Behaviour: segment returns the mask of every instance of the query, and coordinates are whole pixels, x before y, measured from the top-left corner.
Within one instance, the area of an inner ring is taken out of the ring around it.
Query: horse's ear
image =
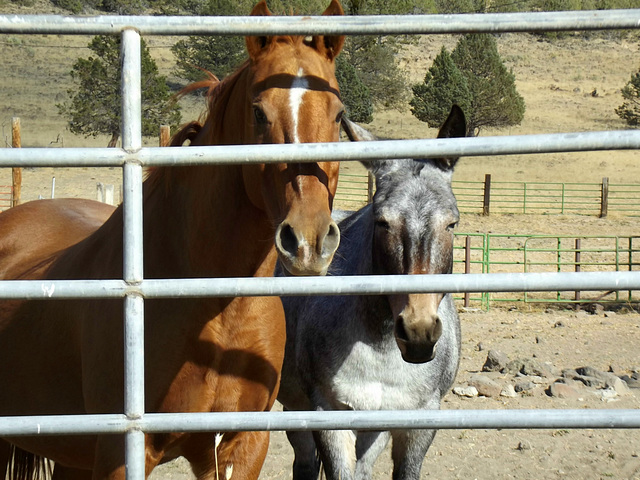
[[[254,59],[270,42],[272,37],[266,36],[247,36],[245,39],[246,47],[250,58]],[[250,14],[250,16],[271,16],[272,14],[268,8],[265,0],[263,0],[255,5]]]
[[[327,35],[325,36],[313,36],[313,44],[316,49],[327,57],[331,61],[335,59],[342,49],[345,41],[345,36]],[[332,0],[330,4],[323,13],[323,16],[334,15],[344,15],[344,11],[338,0]]]
[[[447,118],[441,127],[437,138],[457,138],[466,136],[466,121],[464,113],[460,107],[454,104]],[[445,158],[436,159],[444,170],[449,170],[453,169],[459,157],[445,157]]]

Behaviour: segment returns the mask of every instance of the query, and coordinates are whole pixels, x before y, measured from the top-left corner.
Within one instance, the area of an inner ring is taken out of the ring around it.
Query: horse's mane
[[[202,68],[207,78],[190,84],[181,89],[175,96],[176,101],[188,94],[201,89],[207,89],[205,96],[207,100],[207,109],[199,120],[188,123],[172,136],[169,147],[183,146],[188,139],[191,143],[205,130],[208,137],[202,143],[212,145],[225,143],[222,141],[224,124],[223,119],[228,108],[233,92],[243,75],[248,69],[251,61],[248,59],[233,72],[222,80],[218,79],[214,74]],[[146,177],[150,188],[154,188],[160,184],[169,185],[171,178],[171,169],[153,167],[148,169]],[[276,41],[269,42],[268,49],[276,48],[277,43],[287,43],[294,45],[306,41],[307,37],[294,35],[283,35],[277,37]]]
[[[201,69],[205,74],[207,78],[190,84],[184,87],[174,95],[174,101],[178,101],[181,98],[197,90],[206,89],[205,97],[207,100],[207,109],[199,119],[188,123],[184,125],[172,136],[168,146],[171,147],[182,147],[188,140],[191,145],[203,129],[206,123],[213,122],[216,117],[214,116],[216,99],[220,96],[220,91],[229,89],[223,89],[221,85],[226,85],[230,82],[235,84],[233,77],[239,76],[239,72],[246,66],[244,65],[235,72],[221,81],[212,73],[204,69]],[[148,185],[151,191],[159,185],[164,185],[166,189],[172,177],[168,168],[150,167],[147,171],[146,177]]]

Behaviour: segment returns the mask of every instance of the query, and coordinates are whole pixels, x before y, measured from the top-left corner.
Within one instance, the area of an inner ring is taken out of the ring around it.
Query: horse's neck
[[[144,206],[146,275],[153,277],[171,275],[192,277],[207,276],[231,277],[240,276],[262,276],[272,274],[275,262],[273,243],[273,228],[265,213],[254,206],[249,200],[244,189],[241,166],[203,166],[199,167],[185,167],[173,172],[166,172],[171,180],[163,182],[145,192]]]

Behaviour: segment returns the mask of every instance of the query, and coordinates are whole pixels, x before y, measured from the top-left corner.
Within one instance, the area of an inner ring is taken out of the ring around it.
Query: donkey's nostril
[[[289,224],[286,223],[281,226],[279,233],[280,244],[283,250],[292,255],[296,255],[299,246],[297,237],[293,229]]]

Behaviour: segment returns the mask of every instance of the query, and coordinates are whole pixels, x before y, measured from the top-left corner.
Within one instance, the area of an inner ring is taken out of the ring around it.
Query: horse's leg
[[[103,435],[98,437],[96,445],[95,461],[93,471],[93,480],[125,480],[125,438],[121,435]],[[162,459],[164,452],[161,448],[155,448],[154,439],[154,434],[145,434],[145,477],[149,474]]]
[[[419,480],[422,464],[435,435],[436,430],[396,430],[391,433],[393,438],[392,457],[394,466],[393,473],[393,480]]]
[[[386,446],[390,437],[390,432],[360,432],[357,434],[356,447],[356,456],[357,460],[356,465],[355,480],[370,480],[372,477],[373,469],[375,462]]]
[[[320,467],[320,462],[316,448],[316,445],[312,433],[308,431],[286,431],[287,437],[294,451],[293,476],[293,480],[314,480],[318,478]]]
[[[228,432],[224,433],[217,448],[215,446],[215,439],[217,434],[210,433],[192,434],[181,450],[186,459],[190,462],[194,474],[200,480],[227,480],[236,479],[257,480],[266,456],[269,444],[269,432]]]
[[[314,432],[314,436],[323,466],[323,468],[328,480],[353,480],[356,460],[355,453],[355,436],[353,432],[344,430],[340,431],[322,431]]]

